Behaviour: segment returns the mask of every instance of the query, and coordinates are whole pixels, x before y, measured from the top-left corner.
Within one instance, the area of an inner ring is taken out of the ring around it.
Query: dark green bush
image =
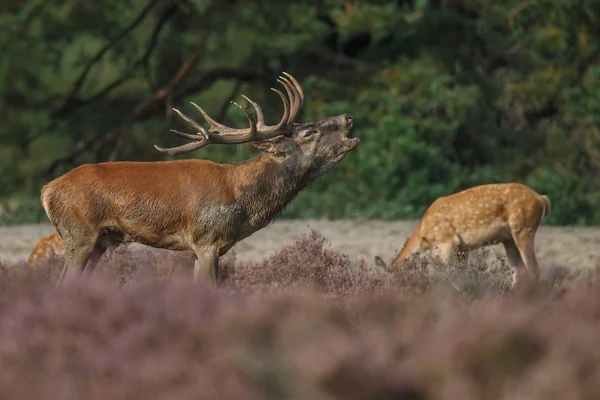
[[[183,129],[182,121],[165,112],[172,105],[200,119],[188,104],[190,100],[202,105],[209,113],[228,124],[246,124],[244,115],[227,103],[244,93],[262,104],[269,121],[275,121],[281,111],[280,99],[268,90],[282,70],[290,72],[302,82],[306,93],[304,121],[344,112],[354,115],[361,145],[326,176],[302,193],[284,213],[284,217],[322,217],[417,218],[435,198],[475,185],[494,182],[520,181],[549,196],[555,204],[549,224],[596,224],[600,222],[600,139],[597,128],[600,117],[600,29],[594,15],[600,8],[600,0],[577,2],[535,2],[523,8],[521,0],[499,3],[492,0],[441,2],[372,1],[236,2],[225,8],[217,0],[160,2],[103,0],[88,8],[74,0],[42,6],[33,0],[0,6],[0,119],[0,205],[18,196],[26,200],[0,215],[0,224],[45,219],[36,205],[42,184],[82,163],[112,160],[157,160],[165,158],[151,146],[181,144],[167,129]],[[248,144],[235,147],[215,146],[184,157],[199,157],[227,163],[255,156],[257,150]],[[153,100],[194,52],[200,52],[199,62],[173,90],[170,97]]]

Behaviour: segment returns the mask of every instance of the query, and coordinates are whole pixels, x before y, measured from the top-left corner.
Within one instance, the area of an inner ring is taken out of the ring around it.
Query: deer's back
[[[33,262],[39,259],[46,258],[52,253],[58,256],[64,256],[64,248],[62,240],[57,232],[52,233],[52,234],[45,236],[37,242],[32,251],[28,259],[28,262]]]
[[[455,239],[461,241],[463,248],[474,248],[484,243],[495,243],[512,238],[510,225],[516,221],[539,220],[538,212],[541,205],[538,194],[526,186],[519,184],[492,184],[474,187],[451,195],[439,198],[428,208],[420,223],[420,229],[421,235],[430,241],[439,242]]]

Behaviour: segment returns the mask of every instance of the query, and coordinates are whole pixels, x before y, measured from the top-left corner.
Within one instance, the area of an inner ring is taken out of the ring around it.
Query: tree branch
[[[60,118],[69,112],[69,109],[75,104],[80,103],[76,98],[87,77],[94,66],[116,43],[127,35],[137,27],[146,17],[149,13],[161,0],[150,0],[148,4],[144,7],[138,16],[126,27],[120,32],[108,43],[90,60],[88,62],[80,76],[76,80],[74,85],[62,106],[56,111],[52,113],[52,118]]]
[[[131,130],[131,125],[143,115],[146,111],[146,110],[163,101],[168,101],[172,96],[173,89],[181,83],[190,72],[197,64],[200,58],[200,53],[196,53],[186,62],[181,66],[173,78],[161,89],[154,93],[152,97],[139,103],[118,130],[116,141],[117,144],[109,156],[109,161],[114,161],[122,150],[125,144],[125,137],[127,132]]]
[[[119,139],[123,132],[128,129],[131,124],[145,115],[146,109],[150,108],[166,98],[168,94],[172,92],[175,87],[180,84],[189,73],[197,64],[201,54],[196,53],[182,65],[173,78],[161,89],[153,94],[153,96],[140,102],[125,120],[121,126],[101,136],[95,136],[78,142],[75,146],[74,150],[67,155],[53,161],[44,172],[44,176],[51,176],[59,165],[68,162],[72,163],[77,155],[98,143],[100,144],[114,141]]]
[[[82,106],[92,104],[132,77],[135,71],[140,65],[144,65],[146,69],[151,55],[155,48],[159,35],[169,18],[174,14],[178,7],[173,5],[168,8],[158,21],[152,34],[147,48],[143,55],[132,65],[127,73],[121,77],[118,78],[90,98],[85,100],[78,101],[78,105]]]
[[[260,81],[268,85],[272,85],[272,79],[258,72],[250,70],[242,70],[230,68],[217,68],[204,73],[202,77],[188,86],[177,85],[173,87],[171,92],[165,92],[161,100],[166,100],[168,95],[171,102],[174,103],[180,99],[196,93],[201,92],[207,89],[220,79],[234,79],[241,82]],[[158,106],[158,102],[152,102],[145,107],[138,106],[135,121],[140,121],[151,117],[157,112],[161,110]],[[163,92],[164,88],[155,93]]]
[[[184,88],[179,88],[182,81],[199,60],[199,52],[184,63],[171,81],[161,89],[154,93],[151,97],[140,102],[135,106],[130,114],[119,127],[101,135],[79,141],[72,152],[65,156],[55,160],[44,170],[43,176],[50,180],[58,166],[68,163],[73,164],[76,156],[97,144],[102,144],[117,141],[123,130],[129,128],[133,122],[145,120],[162,109],[157,105],[171,95],[173,103],[181,98],[194,93],[205,90],[220,79],[235,79],[239,81],[261,81],[271,85],[273,80],[263,74],[249,70],[241,70],[229,68],[217,68],[206,73],[192,84]]]
[[[217,79],[233,79],[244,82],[253,81],[260,81],[268,85],[272,85],[273,83],[272,78],[261,73],[251,70],[243,70],[231,68],[217,68],[207,72],[199,79],[192,84],[182,89],[175,96],[175,100],[189,95],[198,92],[205,90],[213,84]]]
[[[132,113],[129,117],[129,122],[133,122],[143,116],[147,109],[161,101],[167,98],[168,95],[172,92],[174,88],[180,84],[189,73],[197,64],[200,58],[200,54],[196,53],[182,65],[173,78],[161,89],[154,93],[152,97],[143,101],[137,106],[134,109]]]
[[[179,7],[176,2],[170,7],[168,8],[158,21],[152,33],[147,49],[145,53],[140,60],[136,65],[142,64],[144,69],[145,74],[151,90],[155,90],[154,86],[151,79],[149,69],[150,68],[149,64],[150,58],[156,46],[159,36],[167,21],[175,14]]]
[[[217,115],[217,121],[221,121],[225,118],[228,107],[229,108],[231,101],[233,101],[238,92],[240,87],[241,87],[242,81],[236,81],[234,87],[224,103],[223,104]]]
[[[76,110],[77,108],[93,104],[124,83],[132,77],[136,69],[142,64],[147,65],[155,47],[159,36],[167,21],[177,10],[181,6],[174,4],[168,8],[160,18],[153,31],[147,48],[143,55],[130,67],[129,71],[106,86],[90,98],[83,100],[79,100],[76,102],[72,102],[68,109],[63,110],[62,115],[57,115],[58,111],[52,114],[53,116],[62,119],[67,118],[69,114]],[[49,126],[38,134],[27,138],[26,145],[35,140],[46,131],[51,131],[57,128],[60,122],[58,119],[54,119]]]
[[[29,26],[33,19],[39,15],[44,9],[48,4],[48,2],[43,2],[34,7],[33,9],[24,19],[19,28],[20,28],[18,32],[13,32],[0,47],[0,52],[5,53],[17,37],[21,35],[29,29]]]
[[[222,105],[217,115],[217,121],[224,121],[228,109],[232,101],[235,99],[242,84],[242,81],[237,80],[234,87],[228,96],[226,100]],[[236,153],[239,154],[243,148],[241,146],[236,146]]]

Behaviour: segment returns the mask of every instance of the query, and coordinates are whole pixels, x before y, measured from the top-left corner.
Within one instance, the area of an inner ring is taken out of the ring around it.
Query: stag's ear
[[[283,135],[273,138],[261,141],[252,142],[252,145],[262,151],[275,154],[285,153],[286,149],[284,137]]]

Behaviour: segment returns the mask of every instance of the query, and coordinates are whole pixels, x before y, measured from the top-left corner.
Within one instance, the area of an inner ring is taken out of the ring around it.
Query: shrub
[[[159,398],[262,399],[266,398],[363,399],[492,399],[513,398],[546,399],[553,394],[561,398],[593,398],[600,388],[600,353],[596,348],[600,310],[600,285],[594,277],[563,276],[536,297],[512,297],[507,289],[511,271],[502,263],[484,257],[473,257],[467,266],[443,267],[429,259],[410,259],[400,269],[390,272],[378,271],[363,261],[356,263],[329,246],[324,237],[314,230],[259,263],[243,263],[231,256],[222,258],[224,284],[218,288],[208,283],[191,284],[192,255],[121,247],[105,257],[90,280],[75,279],[56,289],[53,284],[63,266],[58,258],[35,264],[0,265],[0,391],[6,398],[117,399]]]

